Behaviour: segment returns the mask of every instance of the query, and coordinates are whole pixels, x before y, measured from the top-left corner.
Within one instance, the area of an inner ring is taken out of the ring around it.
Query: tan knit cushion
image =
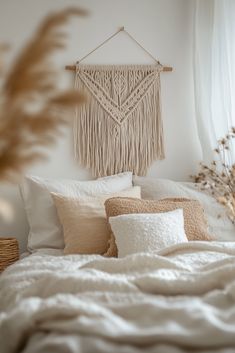
[[[204,216],[204,211],[202,207],[198,201],[184,198],[169,198],[157,201],[155,200],[142,200],[130,198],[124,198],[112,198],[108,199],[105,203],[106,214],[108,218],[124,214],[139,213],[158,213],[172,211],[180,208],[183,209],[184,217],[184,222],[185,232],[187,237],[189,241],[196,240],[203,240],[209,241],[214,239],[207,233],[207,224],[206,220]],[[111,252],[117,254],[117,250],[113,234],[111,234],[110,245]],[[106,255],[109,256],[108,252]]]
[[[56,207],[59,219],[62,225],[65,245],[64,252],[66,254],[102,254],[107,251],[108,246],[109,232],[108,224],[106,218],[104,205],[105,199],[116,196],[140,197],[140,187],[132,187],[132,188],[113,194],[104,194],[96,196],[83,197],[77,198],[69,197],[53,193],[51,193]],[[110,256],[113,256],[112,252]]]

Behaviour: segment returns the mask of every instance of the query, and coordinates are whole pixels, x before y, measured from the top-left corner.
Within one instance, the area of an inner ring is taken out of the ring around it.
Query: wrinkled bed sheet
[[[136,352],[159,353],[205,352],[235,352],[235,243],[205,242],[190,242],[173,246],[152,254],[140,253],[120,259],[83,255],[71,255],[63,256],[59,253],[39,252],[24,258],[7,269],[0,277],[0,353],[23,353],[97,353],[132,353]]]

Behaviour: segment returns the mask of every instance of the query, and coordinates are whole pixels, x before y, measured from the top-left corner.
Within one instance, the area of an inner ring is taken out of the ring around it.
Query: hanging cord
[[[79,60],[78,59],[77,64],[79,63],[89,56],[94,52],[105,44],[110,40],[113,38],[119,33],[124,30],[124,27],[121,27],[119,30],[109,37],[99,45],[96,47],[94,49],[84,56]]]
[[[157,64],[161,65],[159,61],[148,51],[132,36],[129,32],[124,29],[124,28],[123,26],[123,30],[134,42],[148,54]]]
[[[133,41],[149,55],[157,64],[161,65],[159,61],[148,51],[131,35],[128,31],[126,31],[124,27],[121,27],[119,30],[109,37],[99,45],[96,47],[94,49],[84,56],[79,60],[77,61],[77,65],[78,64],[93,53],[94,52],[105,44],[113,38],[118,34],[121,32],[125,32]]]

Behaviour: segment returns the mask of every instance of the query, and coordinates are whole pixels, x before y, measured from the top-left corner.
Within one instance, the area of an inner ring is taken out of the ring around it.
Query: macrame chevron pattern
[[[76,73],[76,86],[78,90],[84,90],[88,99],[86,104],[78,108],[75,121],[74,130],[75,156],[84,167],[92,169],[92,174],[97,177],[113,174],[128,170],[138,175],[145,175],[148,168],[154,160],[164,158],[163,135],[160,106],[160,77],[161,65],[107,66],[78,65]]]

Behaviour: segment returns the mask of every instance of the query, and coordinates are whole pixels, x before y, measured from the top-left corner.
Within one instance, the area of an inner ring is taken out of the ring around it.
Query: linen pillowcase
[[[207,233],[207,224],[204,216],[204,212],[199,202],[195,200],[191,200],[183,198],[172,198],[160,200],[159,201],[153,200],[142,200],[126,198],[109,198],[105,203],[106,214],[108,218],[124,214],[143,213],[159,213],[172,211],[180,208],[183,209],[184,219],[184,226],[186,235],[189,241],[198,240],[205,240],[209,241],[214,239]],[[116,253],[117,251],[115,243],[115,238],[111,232],[110,245],[110,249],[112,253]]]
[[[184,224],[183,209],[178,209],[165,213],[156,213],[152,214],[148,213],[142,214],[126,214],[114,217],[110,217],[109,220],[116,242],[118,250],[118,257],[124,257],[130,254],[141,252],[152,252],[161,250],[168,246],[174,245],[179,243],[188,242],[184,229]]]
[[[65,179],[49,179],[32,176],[26,176],[24,182],[20,186],[20,190],[27,216],[30,229],[28,239],[28,250],[31,252],[41,249],[49,248],[56,249],[64,249],[64,242],[62,230],[50,192],[58,193],[66,196],[77,197],[88,195],[106,194],[113,193],[130,188],[132,185],[132,172],[126,172],[112,176],[90,181],[81,181]]]
[[[106,217],[104,203],[107,198],[110,198],[111,195],[102,195],[91,197],[82,197],[76,198],[51,193],[56,206],[59,218],[63,228],[64,240],[65,243],[64,254],[103,254],[107,251],[110,232]],[[140,187],[135,186],[129,189],[112,195],[112,196],[140,197]],[[110,256],[115,255],[111,253]]]
[[[198,185],[194,183],[190,182],[176,182],[171,180],[154,178],[148,177],[142,177],[134,176],[134,185],[137,185],[141,187],[141,193],[143,199],[152,199],[159,200],[165,198],[178,197],[182,197],[196,200],[200,202],[205,211],[205,215],[208,222],[208,231],[215,236],[215,240],[222,241],[235,241],[235,225],[227,218],[226,213],[224,206],[220,205],[213,197],[205,192],[200,190]]]

